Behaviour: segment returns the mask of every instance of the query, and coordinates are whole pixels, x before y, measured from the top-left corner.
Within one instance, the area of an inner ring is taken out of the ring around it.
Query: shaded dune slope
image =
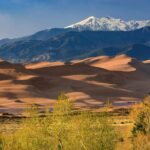
[[[60,62],[48,63],[50,62],[45,62],[33,64],[29,64],[25,66],[15,64],[11,64],[3,61],[0,62],[0,112],[9,111],[15,111],[21,109],[25,107],[29,104],[34,103],[42,107],[46,105],[52,107],[56,100],[59,93],[63,91],[73,100],[75,100],[76,107],[87,108],[98,108],[102,106],[108,99],[112,101],[114,105],[118,106],[122,105],[122,106],[126,105],[131,102],[136,101],[140,101],[144,95],[150,92],[149,90],[150,88],[150,66],[146,64],[124,55],[113,57],[100,57],[90,58],[83,60],[71,62],[70,64],[66,65]]]

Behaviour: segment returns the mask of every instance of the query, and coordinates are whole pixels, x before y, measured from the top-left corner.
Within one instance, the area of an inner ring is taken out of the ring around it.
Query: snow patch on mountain
[[[70,28],[77,29],[79,31],[91,30],[94,31],[129,31],[138,29],[148,26],[150,26],[150,20],[136,21],[133,20],[129,21],[125,21],[121,19],[118,19],[110,17],[97,18],[93,16],[91,16],[86,19],[72,25],[65,27],[66,28]]]

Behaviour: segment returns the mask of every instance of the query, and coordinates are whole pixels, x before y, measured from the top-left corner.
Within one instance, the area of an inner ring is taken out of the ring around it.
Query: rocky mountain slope
[[[15,63],[25,63],[45,61],[68,61],[78,59],[83,59],[88,57],[105,55],[110,56],[114,56],[120,54],[126,54],[129,56],[142,60],[150,59],[150,27],[146,27],[138,30],[130,31],[111,31],[107,32],[103,31],[84,31],[80,32],[74,31],[69,31],[61,33],[47,40],[40,40],[34,39],[22,40],[0,46],[0,57],[5,60]]]
[[[0,58],[7,61],[15,63],[26,63],[46,61],[64,61],[64,62],[77,59],[82,59],[94,56],[103,56],[101,55],[114,56],[120,54],[126,54],[139,60],[143,60],[150,59],[150,27],[148,27],[150,24],[150,20],[144,21],[129,21],[127,22],[122,20],[109,17],[103,18],[90,17],[80,22],[65,28],[57,28],[45,30],[41,31],[29,36],[15,39],[6,39],[0,40]]]

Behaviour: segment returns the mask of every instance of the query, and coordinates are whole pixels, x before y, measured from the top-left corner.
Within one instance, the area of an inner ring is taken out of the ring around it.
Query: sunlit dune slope
[[[25,66],[16,64],[12,64],[2,61],[0,63],[0,112],[18,112],[29,104],[35,103],[41,107],[48,106],[52,107],[55,102],[56,102],[58,94],[63,90],[71,99],[75,101],[75,106],[81,108],[91,108],[98,109],[103,106],[107,100],[113,101],[113,105],[117,107],[122,106],[127,106],[134,102],[140,101],[142,97],[149,93],[150,85],[150,66],[146,64],[124,55],[114,57],[101,57],[89,58],[84,60],[74,61],[66,65],[60,62],[45,62],[33,64],[29,64]]]
[[[81,62],[87,64],[91,66],[102,68],[113,71],[122,71],[127,72],[134,71],[137,69],[131,64],[133,64],[137,61],[136,60],[132,58],[125,55],[120,55],[115,57],[103,56],[96,57],[85,59],[78,62]],[[79,61],[74,61],[74,63],[76,63]]]

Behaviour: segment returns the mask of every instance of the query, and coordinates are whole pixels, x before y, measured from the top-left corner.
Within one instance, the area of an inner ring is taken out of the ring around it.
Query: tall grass
[[[28,118],[24,119],[21,124],[21,128],[12,134],[8,135],[3,134],[0,141],[0,146],[2,150],[114,150],[116,143],[116,134],[113,126],[112,126],[108,116],[104,113],[97,115],[93,113],[87,112],[80,112],[76,113],[73,108],[73,105],[65,95],[61,94],[58,99],[58,101],[55,106],[53,111],[51,114],[47,109],[45,112],[45,117],[40,116],[39,110],[36,106],[32,106],[26,113],[28,114]]]

